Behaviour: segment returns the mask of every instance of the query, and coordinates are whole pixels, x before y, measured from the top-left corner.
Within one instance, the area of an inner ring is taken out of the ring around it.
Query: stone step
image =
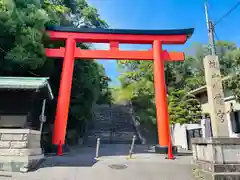
[[[118,132],[114,133],[108,132],[103,132],[99,133],[98,131],[98,133],[94,132],[90,133],[88,133],[88,136],[100,136],[105,137],[109,136],[118,137],[131,137],[137,134],[134,132],[126,132],[128,133],[124,132]]]
[[[107,139],[109,140],[101,140],[100,143],[100,147],[101,149],[101,144],[129,144],[129,146],[132,142],[132,140],[113,140]],[[96,140],[89,140],[84,144],[89,145],[97,146],[96,145]],[[136,139],[135,144],[141,144],[141,143],[138,139],[137,141]]]
[[[109,137],[100,137],[100,141],[102,142],[103,141],[111,141],[109,140],[114,141],[121,141],[119,142],[128,141],[132,141],[132,137],[126,138],[121,138],[111,137],[113,138]],[[86,142],[92,141],[96,142],[96,141],[98,137],[87,137],[86,140]]]
[[[87,142],[92,142],[96,143],[96,138],[100,137],[102,142],[109,143],[109,141],[113,141],[117,143],[124,143],[122,144],[128,143],[126,144],[131,143],[132,139],[133,136],[136,135],[136,130],[134,127],[132,120],[132,116],[131,111],[129,107],[124,105],[114,105],[110,107],[109,105],[98,105],[94,107],[94,118],[93,125],[89,132],[87,134]],[[114,134],[111,132],[115,129]]]
[[[104,113],[106,114],[101,113],[97,113],[97,115],[95,112],[94,116],[97,117],[101,118],[102,117],[116,116],[119,117],[127,117],[131,116],[131,113],[130,112],[118,113],[110,112],[112,113]]]
[[[119,125],[105,126],[100,126],[96,125],[98,126],[94,125],[93,126],[91,129],[92,131],[93,129],[96,130],[100,129],[98,130],[105,129],[103,130],[115,128],[116,129],[125,129],[134,130],[135,129],[133,125],[128,125],[130,126],[125,125],[123,126]]]
[[[96,133],[92,132],[94,133],[88,133],[87,136],[90,137],[94,137],[92,136],[99,137],[109,137],[107,136],[112,137],[132,137],[137,134],[135,132],[129,133],[128,134],[119,132],[115,133],[108,132],[104,133]]]
[[[99,129],[92,128],[94,129],[89,129],[89,131],[87,132],[93,133],[91,132],[98,133],[110,132],[117,133],[119,132],[124,133],[131,133],[135,132],[135,129],[133,128],[107,128],[103,129],[105,128],[101,129],[97,128]]]
[[[105,143],[109,141],[114,142],[132,142],[132,138],[127,139],[123,139],[111,138],[100,138],[100,143]],[[87,138],[85,142],[89,143],[90,142],[97,142],[97,138]]]
[[[110,133],[108,134],[103,135],[99,134],[89,134],[85,136],[89,138],[93,137],[98,138],[96,137],[105,138],[115,137],[118,138],[124,138],[122,139],[127,138],[131,138],[135,135],[136,137],[136,134],[124,135],[111,135]]]
[[[96,124],[92,126],[94,127],[134,127],[133,124],[129,124],[123,123],[125,124]]]

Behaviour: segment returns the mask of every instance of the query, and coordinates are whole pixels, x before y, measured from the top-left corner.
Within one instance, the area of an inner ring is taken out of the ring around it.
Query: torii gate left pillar
[[[156,106],[156,115],[158,132],[159,146],[163,149],[167,149],[170,143],[171,139],[169,123],[168,108],[166,87],[164,75],[164,61],[184,61],[184,53],[173,52],[169,53],[161,48],[163,44],[184,44],[188,38],[192,35],[194,29],[172,30],[127,30],[105,29],[83,29],[64,27],[48,27],[48,34],[52,40],[66,40],[66,47],[57,49],[46,49],[46,55],[49,57],[59,57],[64,58],[60,84],[56,114],[53,133],[52,143],[55,145],[64,144],[65,142],[66,129],[69,109],[74,63],[75,58],[78,59],[113,59],[120,60],[124,59],[135,60],[154,60],[154,78]],[[110,50],[83,50],[76,47],[76,42],[101,43],[110,43]],[[153,49],[142,51],[124,51],[119,49],[119,43],[130,44],[152,44]]]

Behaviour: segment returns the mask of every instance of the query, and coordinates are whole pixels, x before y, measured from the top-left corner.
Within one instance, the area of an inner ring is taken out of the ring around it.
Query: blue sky
[[[204,9],[204,0],[88,0],[89,4],[97,8],[100,15],[110,26],[110,28],[123,29],[172,29],[191,28],[195,28],[195,32],[185,45],[176,45],[165,48],[178,51],[183,51],[191,46],[191,44],[195,42],[207,43],[207,33]],[[239,19],[240,15],[240,6],[235,10],[220,23],[215,28],[217,35],[220,40],[225,40],[234,42],[240,46],[240,23]],[[211,19],[215,22],[237,3],[239,0],[209,0],[209,14]],[[105,67],[107,75],[113,80],[113,84],[118,84],[116,79],[119,74],[115,61],[111,61],[99,60]],[[141,46],[133,45],[129,45],[122,48],[127,49],[132,49],[147,48]],[[100,45],[96,48],[105,49],[106,45]]]

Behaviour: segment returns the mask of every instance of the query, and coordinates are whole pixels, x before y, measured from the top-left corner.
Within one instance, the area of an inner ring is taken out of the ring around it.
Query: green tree
[[[153,63],[150,61],[132,61],[124,60],[119,62],[119,68],[122,72],[120,77],[121,87],[118,91],[118,101],[125,100],[133,100],[133,98],[135,102],[141,102],[141,105],[134,104],[137,107],[142,107],[139,111],[142,115],[148,107],[143,107],[141,106],[152,104],[153,109],[155,104],[155,100],[153,69]],[[188,91],[195,89],[204,85],[205,83],[203,62],[203,58],[209,53],[208,46],[198,43],[194,43],[191,48],[187,50],[186,54],[187,54],[186,58],[184,62],[165,62],[165,76],[168,94],[175,93],[175,90],[178,89],[185,93]],[[221,64],[221,71],[223,75],[227,75],[233,71],[233,68],[231,68],[234,62],[229,53],[237,49],[234,43],[222,41],[218,41],[216,44],[220,62]],[[192,120],[185,115],[184,118],[185,118],[184,122],[192,122]],[[195,97],[190,97],[186,95],[184,96],[190,98],[191,102],[194,102]],[[184,108],[186,104],[185,105],[179,108]],[[192,114],[191,117],[195,117]],[[146,120],[146,117],[142,118]],[[149,114],[146,112],[147,116]]]
[[[112,92],[110,88],[109,89],[109,84],[111,81],[111,79],[110,78],[106,76],[105,70],[103,66],[104,65],[99,65],[99,69],[98,72],[99,70],[100,80],[100,92],[97,102],[97,104],[111,104],[112,102]]]
[[[178,89],[171,92],[168,97],[169,115],[171,124],[180,123],[180,124],[189,123],[193,123],[198,122],[201,118],[201,107],[199,101],[193,95],[189,94],[184,90],[178,90]]]
[[[1,27],[0,34],[0,76],[46,76],[50,77],[50,81],[56,100],[48,105],[47,114],[48,123],[53,123],[54,119],[58,93],[62,63],[61,59],[48,59],[45,55],[44,47],[49,47],[51,48],[64,46],[64,42],[51,42],[48,38],[45,29],[46,26],[53,25],[65,25],[79,27],[85,26],[90,27],[107,28],[107,23],[101,19],[96,9],[92,7],[84,0],[69,1],[59,0],[0,0],[0,23]],[[107,87],[101,84],[107,78],[101,66],[96,61],[82,60],[77,60],[75,63],[71,99],[71,103],[68,124],[68,130],[74,130],[77,136],[82,135],[92,114],[92,107],[99,98],[100,94]],[[91,48],[87,44],[79,43],[76,45],[83,49]]]
[[[209,54],[209,46],[198,43],[195,43],[186,52],[187,56],[185,60],[182,64],[183,65],[177,68],[181,68],[183,72],[181,76],[184,82],[184,88],[188,90],[192,90],[202,86],[206,83],[205,82],[203,62],[204,57]],[[216,47],[218,58],[219,58],[220,66],[221,73],[223,77],[228,75],[232,73],[233,71],[233,65],[234,61],[228,55],[229,52],[231,52],[236,49],[236,45],[234,43],[225,41],[217,41],[216,43]]]
[[[238,102],[240,102],[240,49],[236,49],[232,51],[227,53],[226,54],[224,58],[228,59],[232,59],[233,61],[232,72],[229,76],[229,79],[226,81],[224,81],[224,86],[225,88],[229,88],[231,90],[237,101]]]

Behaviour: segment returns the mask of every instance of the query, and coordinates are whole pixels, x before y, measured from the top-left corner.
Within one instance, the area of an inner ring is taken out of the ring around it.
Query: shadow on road
[[[46,158],[42,164],[37,168],[39,169],[49,167],[92,167],[99,161],[95,159],[96,153],[96,148],[94,147],[79,147],[81,148],[76,148],[72,150],[69,154],[62,156],[54,156],[46,157]],[[100,144],[99,155],[100,159],[104,158],[113,157],[128,157],[129,155],[130,145],[126,144],[102,144],[101,146]],[[145,145],[136,145],[134,148],[133,152],[133,156],[144,154],[151,154],[155,153],[152,147]],[[189,152],[181,152],[175,155],[175,156],[178,160],[178,156],[190,156],[193,154]]]
[[[33,170],[50,167],[91,167],[99,161],[94,158],[95,157],[93,153],[91,151],[87,152],[81,152],[81,148],[79,151],[80,152],[71,152],[68,154],[61,156],[56,156],[54,155],[50,156],[46,156],[42,163],[35,169]],[[83,149],[84,151],[84,148]]]
[[[106,156],[128,156],[129,154],[131,145],[129,144],[104,144],[100,146],[99,152],[99,156],[103,157]],[[150,146],[142,145],[135,145],[133,149],[133,154],[139,154],[154,153]],[[95,147],[94,150],[95,152]]]
[[[79,156],[75,155],[76,156],[65,155],[67,156],[57,156],[49,157],[45,158],[45,159],[37,168],[32,170],[33,171],[37,170],[38,169],[50,167],[60,167],[58,166],[67,167],[90,167],[94,166],[94,164],[98,162],[98,161],[93,158],[94,157],[84,158],[83,156]]]
[[[39,169],[49,167],[63,166],[66,167],[91,167],[95,165],[95,164],[99,161],[95,159],[96,153],[96,148],[94,147],[80,147],[82,148],[77,148],[73,149],[70,153],[62,156],[53,156],[55,155],[50,156],[46,156],[44,161],[39,165],[37,169]],[[100,146],[99,153],[99,157],[122,156],[127,156],[129,155],[130,145],[124,144],[104,144]],[[136,145],[133,151],[133,154],[150,153],[154,153],[150,151],[152,150],[146,146],[140,146]]]

